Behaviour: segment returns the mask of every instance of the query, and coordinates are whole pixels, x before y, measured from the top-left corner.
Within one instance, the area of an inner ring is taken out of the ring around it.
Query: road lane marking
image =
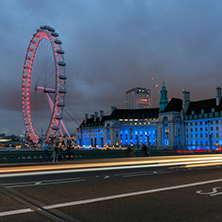
[[[121,177],[126,178],[132,177],[145,176],[154,175],[154,173],[145,173],[143,174],[131,174],[123,176]]]
[[[116,176],[122,176],[130,174],[136,174],[139,173],[137,174],[142,173],[152,173],[157,172],[155,173],[160,172],[164,170],[156,170],[154,171],[140,171],[128,173],[124,173],[114,174]]]
[[[49,185],[65,183],[80,182],[85,181],[85,179],[75,178],[63,178],[65,179],[50,180],[38,181],[26,182],[14,183],[0,184],[1,185],[6,187],[7,188],[25,187],[37,186],[42,185],[40,186],[45,185]]]
[[[77,179],[75,180],[81,179],[78,177],[74,177],[76,178],[66,178],[58,179],[50,180],[36,181],[21,182],[15,183],[6,183],[0,184],[0,185],[4,186],[13,185],[18,185],[27,184],[31,184],[41,182],[41,183],[44,182],[51,182],[62,181],[60,180],[64,181],[73,180]]]
[[[62,181],[58,182],[60,181],[47,183],[36,184],[38,185],[34,184],[20,185],[16,185],[6,186],[6,188],[11,188],[26,187],[38,186],[41,185],[39,186],[51,185],[60,184],[69,183],[82,182],[86,180],[84,179],[79,180]]]
[[[39,185],[43,182],[38,181],[40,182],[36,182],[35,185]]]
[[[25,213],[33,212],[35,210],[33,210],[29,208],[25,209],[15,210],[10,211],[0,212],[0,217],[5,216],[13,215]]]
[[[172,173],[172,171],[165,171],[158,173],[155,171],[152,172],[154,173],[146,173],[142,174],[144,173],[138,174],[134,174],[122,176],[123,177],[127,178],[128,177],[135,177],[142,176],[155,175],[167,173]]]
[[[41,207],[42,209],[46,210],[58,208],[74,206],[99,202],[110,200],[118,199],[123,198],[130,197],[147,194],[160,192],[173,190],[178,189],[185,188],[202,185],[212,183],[222,182],[222,179],[215,179],[217,180],[212,180],[199,182],[187,184],[180,185],[167,187],[160,188],[142,191],[114,195],[103,197],[89,199],[76,201],[63,203],[45,206]],[[0,212],[0,217],[3,216],[18,214],[23,213],[33,212],[34,210],[27,208],[28,209],[24,209],[11,211]]]
[[[196,191],[197,194],[205,195],[214,196],[221,195],[222,193],[222,192],[218,192],[218,189],[222,189],[222,187],[216,187],[212,189],[212,192],[204,193],[203,194],[202,190]]]
[[[144,168],[159,167],[178,166],[191,164],[210,163],[215,163],[222,164],[222,160],[211,160],[209,161],[205,161],[187,162],[172,163],[158,164],[152,164],[138,165],[122,166],[106,167],[92,168],[74,169],[65,170],[43,171],[35,172],[37,171],[32,172],[16,173],[6,173],[0,174],[0,178],[14,177],[23,176],[43,175],[51,174],[49,175],[56,174],[72,173],[83,172],[90,172],[97,171],[114,170],[129,169]]]

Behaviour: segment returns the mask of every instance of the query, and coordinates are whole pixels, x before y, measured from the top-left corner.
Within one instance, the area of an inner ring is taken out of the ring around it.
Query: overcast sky
[[[77,122],[81,123],[85,113],[92,114],[96,111],[103,110],[105,115],[110,115],[110,107],[124,108],[125,91],[135,87],[152,88],[151,78],[155,77],[155,83],[161,87],[164,80],[170,97],[182,98],[181,87],[190,92],[192,101],[216,97],[216,87],[222,86],[222,4],[222,0],[90,0],[67,0],[63,1],[53,0],[1,0],[0,7],[0,74],[1,78],[0,85],[0,133],[20,135],[24,133],[24,128],[21,107],[21,93],[22,73],[26,51],[34,32],[42,25],[49,25],[57,30],[63,43],[62,47],[65,52],[67,83],[66,106],[68,111]],[[65,117],[65,122],[70,132],[74,132],[77,126],[72,118]],[[157,108],[159,101],[159,93],[156,87],[153,94],[153,105]]]

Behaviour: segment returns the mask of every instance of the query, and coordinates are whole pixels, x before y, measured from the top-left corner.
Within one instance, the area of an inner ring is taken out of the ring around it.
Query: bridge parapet
[[[48,155],[45,159],[44,156],[44,151],[0,151],[0,163],[18,163],[33,162],[37,162],[52,161],[53,158],[52,151],[48,151]],[[121,158],[128,158],[129,154],[126,149],[124,150],[71,150],[70,153],[70,160],[83,159],[92,159]],[[149,150],[149,156],[165,156],[180,155],[209,154],[209,153],[209,152],[180,151],[176,151],[156,150]],[[68,155],[67,151],[61,151],[59,155],[59,161],[64,161],[68,160]],[[143,151],[139,150],[136,150],[135,155],[135,157],[144,157],[146,156]],[[211,150],[210,154],[221,153],[222,153],[222,152],[212,151]]]

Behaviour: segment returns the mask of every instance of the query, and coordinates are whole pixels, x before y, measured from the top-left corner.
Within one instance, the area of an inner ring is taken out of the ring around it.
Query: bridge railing
[[[53,159],[52,151],[48,151],[48,155],[45,155],[44,151],[0,151],[0,163],[6,163],[33,162],[37,162],[52,161]],[[127,149],[123,150],[100,150],[96,149],[98,150],[71,150],[69,154],[70,154],[70,160],[81,159],[92,159],[99,158],[97,159],[108,158],[125,158],[129,157],[129,153],[128,153]],[[186,150],[182,151],[166,150],[157,150],[151,149],[153,150],[149,150],[149,156],[158,156],[181,155],[192,155],[197,154],[222,153],[222,152],[210,151],[212,152],[199,151],[201,152],[194,151],[190,151]],[[67,151],[61,151],[59,155],[59,161],[64,161],[68,160],[69,155],[68,155]],[[135,157],[144,157],[147,155],[141,150],[136,150],[135,155]]]

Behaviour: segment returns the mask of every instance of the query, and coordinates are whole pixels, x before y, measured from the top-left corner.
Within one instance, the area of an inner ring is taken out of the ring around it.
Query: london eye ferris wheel
[[[25,58],[22,80],[22,108],[23,116],[26,132],[30,138],[35,144],[39,141],[39,137],[43,134],[48,138],[52,137],[56,134],[57,130],[61,130],[60,124],[64,124],[62,120],[63,109],[65,105],[66,83],[66,75],[65,70],[66,64],[64,60],[64,52],[61,46],[62,42],[59,40],[58,35],[52,27],[45,25],[46,26],[41,26],[33,36],[29,44]]]

